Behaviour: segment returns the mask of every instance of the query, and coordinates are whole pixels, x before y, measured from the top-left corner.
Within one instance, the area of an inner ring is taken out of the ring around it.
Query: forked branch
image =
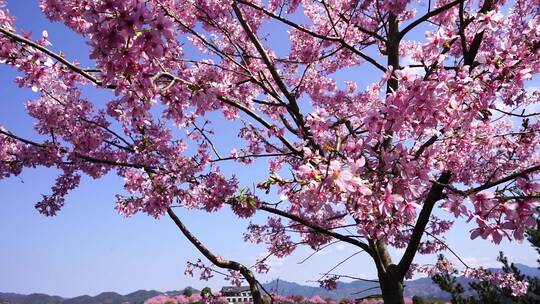
[[[222,259],[214,254],[205,246],[200,241],[196,236],[194,236],[173,211],[171,208],[167,208],[167,213],[185,237],[211,262],[218,267],[225,269],[239,271],[249,284],[254,304],[262,304],[262,298],[259,289],[258,283],[253,274],[247,267],[235,261]]]

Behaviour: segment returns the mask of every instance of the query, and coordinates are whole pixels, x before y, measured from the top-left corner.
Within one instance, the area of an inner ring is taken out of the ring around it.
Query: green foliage
[[[200,295],[203,297],[205,296],[209,296],[212,295],[212,291],[211,288],[207,287],[204,287],[201,291]]]
[[[527,234],[528,236],[528,240],[540,255],[540,220],[537,220],[537,227],[538,228],[529,230]],[[539,264],[540,264],[540,260],[537,260]]]
[[[426,303],[422,297],[417,296],[413,296],[412,300],[413,304],[426,304]]]
[[[462,296],[464,289],[462,285],[458,283],[456,277],[457,271],[453,270],[455,271],[451,273],[441,273],[436,275],[432,277],[433,282],[437,284],[442,290],[447,292],[451,295],[452,299],[452,303],[457,304],[462,304],[466,303]]]
[[[255,208],[257,207],[257,201],[249,188],[245,188],[240,190],[240,195],[237,196],[238,200],[245,203],[249,206]]]
[[[191,287],[188,287],[184,289],[182,293],[183,295],[187,297],[191,297],[193,295],[193,291]]]
[[[442,290],[448,292],[452,298],[451,303],[456,304],[480,304],[484,303],[497,304],[536,304],[540,303],[540,278],[528,277],[522,274],[514,264],[509,262],[507,258],[501,251],[497,259],[502,265],[502,272],[507,273],[511,273],[519,280],[525,280],[529,282],[529,286],[527,294],[521,297],[515,297],[511,295],[511,291],[507,289],[503,289],[493,285],[488,282],[473,282],[469,284],[471,288],[476,294],[469,296],[464,295],[464,287],[457,282],[456,276],[458,272],[454,270],[452,273],[443,273],[435,275],[432,279]],[[527,233],[529,241],[540,255],[540,220],[537,220],[537,228],[529,230]],[[537,261],[540,263],[540,259]]]

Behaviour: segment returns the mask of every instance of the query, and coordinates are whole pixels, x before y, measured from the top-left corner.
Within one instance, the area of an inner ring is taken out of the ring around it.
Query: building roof
[[[247,286],[224,286],[223,288],[222,286],[221,293],[224,294],[235,294],[247,291],[250,291],[250,288]]]

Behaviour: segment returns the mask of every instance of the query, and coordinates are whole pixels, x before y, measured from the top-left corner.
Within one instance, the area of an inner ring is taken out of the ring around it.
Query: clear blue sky
[[[42,194],[47,194],[56,172],[52,170],[39,168],[25,171],[20,177],[0,181],[0,292],[15,292],[22,293],[43,292],[67,297],[111,291],[126,293],[139,289],[155,289],[163,291],[182,288],[189,285],[202,289],[206,284],[216,289],[227,283],[218,278],[206,283],[184,275],[185,260],[195,260],[200,257],[194,248],[187,242],[168,218],[157,220],[141,214],[127,220],[114,211],[114,196],[122,187],[122,181],[111,175],[97,181],[83,178],[82,186],[69,195],[66,205],[58,216],[49,218],[40,215],[33,207]],[[188,226],[211,248],[226,258],[235,257],[249,265],[264,252],[263,248],[244,243],[242,237],[247,221],[240,220],[225,210],[213,214],[178,211]],[[46,28],[56,51],[63,50],[67,58],[79,60],[84,66],[92,66],[87,55],[88,48],[81,39],[60,24],[51,24],[40,13],[37,0],[7,0],[8,7],[17,18],[17,28],[32,31],[37,38]],[[469,225],[458,223],[448,236],[449,244],[473,265],[494,266],[498,250],[504,250],[512,260],[531,265],[536,263],[536,255],[527,243],[504,243],[498,247],[484,241],[471,242],[468,237]],[[262,277],[262,281],[276,278],[303,283],[317,278],[316,274],[325,271],[355,251],[351,247],[337,245],[317,255],[303,265],[296,264],[310,253],[307,249],[300,249],[297,254],[282,261],[272,260],[274,270]],[[13,81],[17,73],[0,64],[0,100],[2,107],[0,113],[0,124],[21,135],[32,137],[32,122],[25,113],[23,103],[36,96],[30,91],[19,89]],[[335,271],[374,278],[375,270],[367,256],[359,256]],[[236,173],[247,181],[257,170],[248,168]],[[102,100],[107,97],[105,93],[90,91],[93,100]],[[230,143],[223,139],[217,144],[226,151]],[[434,262],[434,257],[423,257],[420,262]]]

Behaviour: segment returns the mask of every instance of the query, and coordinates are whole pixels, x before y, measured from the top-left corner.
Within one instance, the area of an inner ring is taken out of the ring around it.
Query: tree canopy
[[[262,258],[251,268],[213,253],[194,236],[172,209],[178,206],[212,212],[228,205],[237,216],[247,218],[258,212],[269,214],[267,222],[251,223],[245,236],[246,241],[266,244],[270,256],[285,257],[303,245],[317,250],[334,242],[344,242],[372,256],[385,303],[403,303],[403,279],[422,268],[412,262],[416,254],[432,254],[449,248],[443,237],[455,221],[475,222],[470,238],[522,240],[526,229],[535,226],[539,196],[538,172],[540,168],[538,104],[539,92],[528,90],[526,83],[540,72],[540,12],[537,0],[441,0],[437,1],[371,0],[253,0],[40,0],[40,8],[50,20],[63,23],[86,40],[95,66],[82,68],[75,59],[50,51],[47,31],[38,40],[15,28],[13,15],[0,3],[0,62],[19,71],[18,85],[39,93],[40,97],[25,104],[28,114],[35,119],[35,137],[26,138],[0,126],[0,179],[18,175],[23,169],[40,166],[62,170],[48,194],[35,207],[46,216],[58,214],[65,202],[65,196],[79,185],[81,174],[98,180],[106,174],[115,174],[125,180],[124,189],[118,189],[116,210],[127,217],[141,211],[155,217],[170,216],[181,231],[213,265],[230,270],[230,282],[248,281],[255,299],[261,298],[253,271],[266,272],[269,267]],[[239,135],[232,152],[217,149],[213,129],[219,121]],[[245,182],[225,172],[224,164],[242,170],[254,162],[265,164],[267,169]],[[85,86],[115,93],[105,104],[82,95]],[[394,262],[389,255],[388,246],[404,249],[403,256]],[[331,289],[339,277],[328,274],[319,281]],[[200,262],[190,264],[207,275],[214,269]],[[510,285],[518,295],[524,288],[514,277]],[[362,83],[369,76],[375,80],[369,84]]]

